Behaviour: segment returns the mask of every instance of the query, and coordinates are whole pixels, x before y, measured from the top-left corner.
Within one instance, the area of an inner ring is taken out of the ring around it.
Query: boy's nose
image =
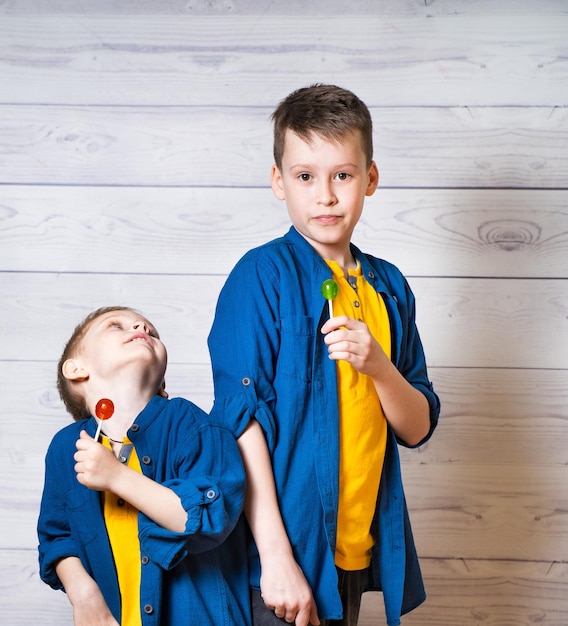
[[[141,320],[136,320],[138,321],[134,322],[132,327],[134,331],[135,330],[144,332],[149,335],[149,328],[145,322]]]
[[[326,206],[330,206],[336,203],[336,197],[333,191],[331,184],[328,182],[320,182],[317,192],[318,193],[317,200],[319,204]]]

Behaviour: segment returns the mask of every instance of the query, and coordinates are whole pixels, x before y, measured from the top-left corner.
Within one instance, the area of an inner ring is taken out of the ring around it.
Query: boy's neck
[[[101,398],[107,398],[113,401],[114,407],[114,412],[112,416],[103,422],[102,429],[106,435],[113,439],[120,440],[124,437],[136,418],[155,394],[151,393],[147,390],[142,391],[131,388],[127,390],[122,387],[115,387],[110,385],[102,391],[94,392],[87,399],[87,403],[93,416],[96,404]]]
[[[296,232],[314,249],[317,254],[325,260],[334,262],[338,264],[347,278],[349,271],[357,268],[357,262],[352,253],[350,243],[339,245],[327,245],[313,240],[308,237],[298,229],[296,227]]]
[[[332,262],[337,263],[344,273],[345,277],[348,277],[349,270],[357,269],[357,262],[350,250],[347,255],[333,255],[325,256],[324,259]]]

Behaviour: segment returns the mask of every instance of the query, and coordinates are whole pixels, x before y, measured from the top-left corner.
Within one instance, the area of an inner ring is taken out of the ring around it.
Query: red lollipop
[[[107,420],[113,415],[114,411],[114,404],[110,399],[104,398],[98,401],[95,408],[95,414],[98,419],[98,425],[97,430],[95,436],[95,441],[98,441],[103,420]]]

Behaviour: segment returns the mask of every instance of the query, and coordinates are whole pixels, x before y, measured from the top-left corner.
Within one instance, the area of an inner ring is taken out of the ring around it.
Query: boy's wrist
[[[87,573],[78,557],[65,557],[58,562],[56,566],[56,572],[62,583],[70,602],[74,606],[83,603],[93,597],[93,594],[100,594],[100,590],[94,579]]]
[[[129,493],[128,482],[129,478],[134,470],[125,465],[117,459],[117,464],[108,481],[106,489],[107,490],[112,492],[118,496],[126,499],[125,494]]]
[[[290,543],[287,537],[283,538],[274,538],[265,542],[259,546],[257,542],[257,547],[261,561],[268,562],[272,560],[279,562],[288,559],[295,560]]]

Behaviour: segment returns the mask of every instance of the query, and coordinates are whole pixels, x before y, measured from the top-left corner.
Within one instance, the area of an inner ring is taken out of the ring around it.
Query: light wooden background
[[[66,597],[38,581],[35,526],[43,477],[43,457],[52,435],[69,421],[55,390],[55,361],[76,322],[100,305],[125,304],[141,309],[159,328],[169,350],[168,390],[210,409],[212,390],[206,343],[217,295],[230,268],[247,249],[282,233],[289,227],[286,211],[270,192],[271,140],[270,112],[291,90],[315,82],[333,82],[355,91],[369,105],[375,122],[376,159],[381,173],[381,187],[368,204],[354,240],[360,247],[397,263],[409,278],[418,300],[419,321],[433,380],[444,404],[437,436],[419,451],[403,452],[407,495],[429,596],[427,603],[402,621],[409,626],[568,625],[568,2],[564,0],[337,0],[256,2],[252,0],[0,0],[0,623],[12,626],[73,624]],[[384,624],[382,616],[380,595],[367,594],[364,624]]]

